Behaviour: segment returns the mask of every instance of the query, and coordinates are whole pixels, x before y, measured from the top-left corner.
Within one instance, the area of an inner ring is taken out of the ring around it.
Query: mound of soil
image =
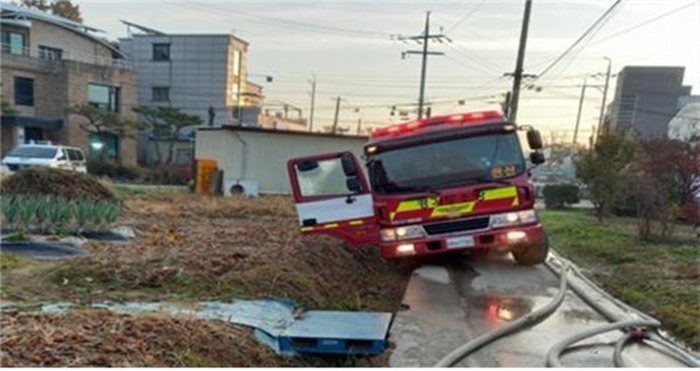
[[[277,355],[256,340],[250,329],[219,321],[210,321],[186,317],[171,317],[163,314],[155,313],[132,316],[100,310],[89,310],[83,309],[60,314],[3,313],[0,317],[0,366],[5,367],[238,367],[376,367],[386,364],[387,355],[371,357],[321,356],[286,357]]]
[[[76,310],[63,315],[20,314],[3,314],[0,320],[3,330],[0,339],[0,363],[2,367],[68,367],[196,367],[219,366],[242,367],[256,366],[260,367],[284,365],[284,360],[256,341],[248,329],[219,322],[209,322],[197,319],[169,317],[155,314],[133,317],[100,310]]]
[[[50,195],[62,197],[71,200],[83,199],[104,200],[116,200],[114,194],[104,185],[97,180],[85,174],[57,169],[49,168],[42,168],[36,167],[22,170],[11,176],[2,180],[1,192],[3,196],[12,195]]]

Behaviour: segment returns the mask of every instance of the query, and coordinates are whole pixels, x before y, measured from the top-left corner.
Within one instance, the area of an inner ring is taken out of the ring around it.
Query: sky
[[[445,34],[451,41],[429,43],[430,50],[445,54],[427,57],[426,101],[431,102],[433,115],[485,109],[498,109],[504,93],[512,88],[512,78],[502,76],[514,70],[525,0],[388,0],[366,1],[330,0],[187,1],[177,0],[150,1],[78,0],[85,23],[103,30],[112,38],[126,37],[126,27],[119,21],[123,19],[168,33],[233,33],[249,42],[249,79],[263,86],[267,105],[287,103],[302,109],[304,117],[308,117],[311,99],[311,81],[315,76],[317,87],[314,127],[319,128],[332,123],[337,96],[341,96],[340,125],[355,130],[359,118],[364,127],[377,127],[400,121],[399,115],[390,116],[392,105],[399,110],[413,111],[418,98],[421,66],[421,55],[402,56],[402,51],[419,50],[423,47],[412,41],[401,41],[399,37],[420,35],[424,28],[426,11],[431,11],[431,34]],[[608,66],[604,57],[611,58],[613,74],[626,65],[668,65],[685,67],[684,84],[692,85],[694,94],[700,94],[700,0],[622,0],[604,24],[557,64],[532,83],[538,89],[523,89],[517,123],[537,126],[548,139],[571,140],[574,131],[581,87],[586,76],[588,84],[581,117],[580,141],[585,142],[598,121],[602,99],[603,78],[589,75],[604,74]],[[539,75],[598,19],[616,1],[612,0],[534,0],[525,56],[525,73]],[[607,102],[613,98],[616,79],[612,77]],[[264,76],[273,76],[273,82],[267,82]]]

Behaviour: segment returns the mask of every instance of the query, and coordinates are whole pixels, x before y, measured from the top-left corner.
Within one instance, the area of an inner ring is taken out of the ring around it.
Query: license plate
[[[446,241],[446,247],[449,249],[469,247],[471,247],[475,245],[473,236],[462,236],[464,237],[460,237],[448,238]]]

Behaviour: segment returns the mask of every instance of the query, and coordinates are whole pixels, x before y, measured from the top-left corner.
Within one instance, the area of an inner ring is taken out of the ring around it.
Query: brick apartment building
[[[136,115],[130,110],[136,105],[137,91],[135,77],[119,50],[103,39],[96,36],[97,29],[59,17],[7,3],[1,3],[2,46],[1,75],[1,85],[2,99],[12,107],[15,113],[1,116],[2,142],[1,151],[3,156],[16,145],[34,140],[47,140],[80,147],[88,154],[95,153],[90,143],[98,140],[80,128],[85,118],[67,113],[67,107],[86,103],[115,112],[135,121]],[[136,164],[136,142],[131,139],[119,139],[114,135],[110,135],[102,147],[107,156],[127,164]]]

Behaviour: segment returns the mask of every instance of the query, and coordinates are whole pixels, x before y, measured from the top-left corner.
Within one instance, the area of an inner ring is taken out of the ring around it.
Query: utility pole
[[[571,152],[571,157],[575,154],[577,146],[577,139],[579,128],[582,113],[582,109],[584,101],[585,93],[587,85],[587,77],[585,77],[581,92],[580,100],[579,101],[578,110],[575,127]]]
[[[358,117],[357,128],[357,135],[360,135],[361,133],[361,127],[362,121],[361,123],[361,118]]]
[[[315,75],[313,79],[311,82],[312,87],[311,96],[311,104],[309,122],[309,131],[312,132],[313,130],[313,126],[314,112],[315,106],[316,84],[316,78]]]
[[[338,96],[336,102],[335,113],[333,125],[332,130],[333,135],[336,131],[338,123],[339,114],[341,98],[342,97]]]
[[[433,52],[429,51],[429,41],[433,39],[441,43],[445,40],[451,41],[447,36],[440,34],[430,35],[430,12],[427,11],[424,31],[422,35],[405,37],[401,36],[398,39],[402,41],[413,40],[420,44],[421,42],[423,47],[421,51],[410,50],[402,52],[402,58],[405,59],[406,55],[413,54],[422,54],[422,61],[420,87],[418,109],[418,119],[423,118],[425,95],[425,83],[427,71],[427,55],[445,55],[441,52]]]
[[[607,127],[603,128],[604,126],[604,114],[606,106],[607,93],[610,79],[611,75],[611,66],[612,62],[610,58],[604,56],[604,59],[608,61],[605,84],[603,94],[599,119],[597,136],[599,137],[601,134],[607,134]]]
[[[510,107],[511,96],[511,92],[509,91],[505,93],[503,102],[500,104],[504,115],[505,117],[509,117]]]
[[[525,53],[530,17],[532,2],[532,0],[526,0],[520,38],[519,47],[515,70],[512,76],[514,77],[511,99],[510,100],[509,115],[509,120],[513,122],[517,120],[518,105],[521,83],[523,76],[523,68]]]

